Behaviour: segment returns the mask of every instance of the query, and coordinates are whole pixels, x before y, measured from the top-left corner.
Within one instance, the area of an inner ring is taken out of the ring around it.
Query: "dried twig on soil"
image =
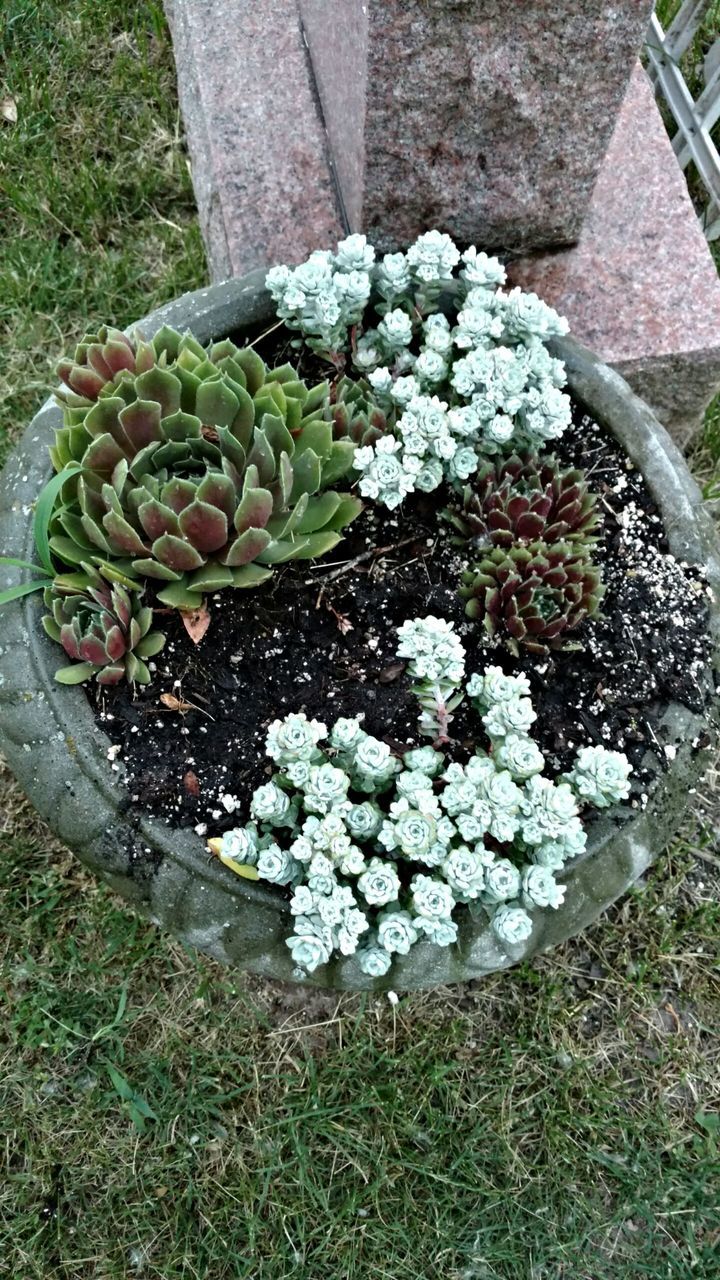
[[[314,579],[315,583],[319,580],[330,582],[335,580],[349,572],[353,569],[371,560],[400,549],[405,546],[418,541],[417,534],[411,537],[406,538],[396,543],[377,548],[371,548],[351,560],[345,562],[326,574],[322,574],[322,579]]]
[[[159,699],[162,705],[171,711],[183,714],[190,710],[196,711],[208,717],[209,719],[214,720],[213,716],[195,703],[186,700],[169,693],[162,693]]]

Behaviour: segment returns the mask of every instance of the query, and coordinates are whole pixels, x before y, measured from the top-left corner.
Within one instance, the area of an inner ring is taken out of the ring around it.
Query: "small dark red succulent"
[[[481,623],[489,636],[500,638],[516,656],[520,647],[537,654],[547,654],[549,650],[567,647],[573,633],[585,619],[596,615],[604,592],[601,571],[592,561],[588,549],[565,541],[549,544],[544,541],[535,541],[526,546],[518,544],[507,549],[495,546],[464,572],[459,593],[466,602],[466,614]]]
[[[485,465],[464,489],[462,503],[448,509],[446,516],[463,539],[479,550],[494,547],[508,548],[541,540],[548,544],[563,541],[591,546],[599,521],[595,495],[590,492],[583,472],[579,470],[562,471],[554,457],[541,461],[536,455],[512,456],[502,463]]]

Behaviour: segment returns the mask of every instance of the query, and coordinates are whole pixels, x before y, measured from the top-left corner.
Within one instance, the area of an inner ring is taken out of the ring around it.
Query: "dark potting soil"
[[[442,495],[415,495],[396,513],[367,508],[329,558],[281,567],[265,585],[252,591],[221,592],[208,600],[212,622],[200,644],[194,645],[176,613],[161,619],[168,638],[148,687],[88,688],[101,724],[111,741],[110,758],[124,773],[132,805],[176,825],[216,834],[246,819],[249,795],[272,771],[263,749],[269,722],[300,709],[330,725],[336,717],[365,713],[364,728],[400,750],[423,741],[417,735],[418,708],[396,654],[396,629],[405,619],[433,614],[453,620],[466,648],[468,675],[492,663],[529,674],[538,719],[533,731],[553,774],[569,766],[579,746],[598,743],[626,752],[635,770],[635,806],[641,805],[654,776],[673,757],[676,743],[666,741],[660,719],[670,700],[702,713],[709,697],[708,588],[699,569],[679,563],[669,554],[661,520],[642,479],[615,441],[577,406],[573,425],[555,449],[563,464],[584,468],[605,517],[598,549],[607,589],[601,618],[584,624],[574,635],[585,647],[540,658],[525,655],[517,659],[491,644],[465,615],[456,588],[464,561],[439,515]],[[451,727],[461,755],[484,740],[476,712],[462,705]]]

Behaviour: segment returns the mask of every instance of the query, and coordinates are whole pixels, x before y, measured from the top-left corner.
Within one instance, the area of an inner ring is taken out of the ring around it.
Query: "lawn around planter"
[[[268,976],[293,977],[339,987],[422,987],[479,976],[545,948],[581,929],[631,884],[659,852],[680,821],[689,788],[701,769],[705,748],[711,744],[713,718],[702,709],[711,692],[710,669],[700,672],[701,702],[694,710],[669,699],[658,718],[667,761],[634,809],[593,817],[587,848],[558,875],[566,896],[556,910],[533,913],[531,932],[501,939],[485,913],[457,907],[457,941],[448,947],[417,939],[406,955],[397,949],[386,972],[364,972],[355,954],[329,959],[303,974],[285,943],[292,925],[288,893],[233,873],[243,861],[229,857],[225,868],[209,855],[203,835],[186,827],[172,829],[134,798],[138,789],[117,763],[118,741],[112,703],[98,703],[98,722],[82,689],[62,689],[52,678],[58,660],[52,644],[39,631],[38,601],[28,597],[4,612],[0,729],[4,751],[37,807],[85,862],[176,936],[216,956]],[[662,519],[670,552],[676,559],[704,568],[710,585],[718,583],[714,538],[683,460],[647,408],[635,398],[621,379],[566,337],[551,342],[554,357],[566,363],[569,393],[599,429],[614,439],[636,467]],[[260,272],[244,279],[188,295],[137,324],[137,329],[149,338],[164,325],[190,330],[198,342],[255,339],[273,323],[273,308]],[[44,451],[60,421],[58,409],[48,406],[37,416],[9,463],[3,480],[0,543],[5,553],[27,561],[33,558],[29,511],[48,475]],[[212,836],[233,825],[227,811],[219,813]],[[275,710],[285,716],[305,703],[299,686],[294,703]],[[328,704],[329,724],[344,708]],[[247,820],[250,795],[238,795]],[[441,743],[447,725],[436,725],[435,739]],[[485,652],[485,664],[496,662],[497,649]],[[239,593],[245,609],[255,592]],[[715,632],[718,613],[711,602],[711,625]],[[292,582],[292,567],[277,590]],[[150,664],[165,662],[167,650]],[[469,715],[467,702],[457,717]],[[395,541],[402,541],[402,521]]]
[[[482,666],[458,589],[465,536],[485,537],[487,473],[467,509],[460,494],[440,533],[439,495],[410,495],[393,514],[368,503],[335,549],[315,562],[284,565],[256,590],[206,593],[209,627],[195,645],[178,612],[151,611],[164,648],[144,659],[151,682],[60,686],[54,673],[80,664],[41,630],[43,591],[0,612],[0,865],[4,1003],[0,1105],[7,1135],[0,1204],[4,1270],[17,1280],[224,1277],[252,1280],[502,1276],[502,1280],[714,1276],[717,1250],[717,947],[720,895],[716,753],[667,773],[668,829],[690,796],[683,822],[661,853],[655,816],[620,805],[625,832],[658,857],[625,894],[567,942],[478,979],[403,993],[397,968],[375,982],[343,965],[362,991],[322,990],[334,968],[292,981],[290,902],[302,889],[242,877],[207,847],[248,824],[251,794],[281,767],[264,753],[271,724],[295,710],[327,726],[365,710],[365,732],[426,744],[397,630],[407,618],[451,619],[466,652],[466,682]],[[4,355],[0,471],[26,430],[25,446],[0,482],[0,552],[39,562],[30,527],[60,416],[57,406],[26,431],[59,381],[53,370],[88,330],[125,329],[192,289],[195,318],[223,294],[204,286],[236,275],[224,317],[199,324],[176,305],[142,326],[148,338],[164,325],[244,345],[278,321],[243,292],[249,267],[296,262],[354,229],[398,237],[394,250],[434,225],[467,242],[521,245],[511,278],[567,315],[572,335],[621,372],[682,448],[699,488],[686,496],[717,523],[720,447],[720,290],[717,243],[705,243],[704,195],[692,164],[682,173],[638,55],[652,5],[504,6],[391,0],[349,7],[320,1],[235,8],[226,0],[7,0],[0,17],[4,58],[0,113]],[[516,659],[500,644],[487,665],[527,667],[536,719],[527,735],[557,769],[571,768],[580,705],[589,737],[629,757],[634,798],[640,805],[643,742],[631,734],[652,683],[669,709],[673,671],[684,673],[675,729],[647,721],[662,743],[703,741],[712,726],[686,710],[696,647],[706,643],[705,606],[665,621],[659,654],[652,655],[649,564],[665,559],[664,520],[679,557],[703,555],[678,537],[693,528],[670,466],[661,522],[649,487],[602,423],[575,370],[569,387],[574,419],[558,442],[562,473],[589,470],[605,595],[584,652],[550,655],[543,688],[542,659]],[[720,30],[720,7],[706,1],[692,45],[665,70],[700,98]],[[282,352],[281,327],[254,347],[269,366],[300,361],[307,387],[336,371],[300,348]],[[334,407],[349,425],[373,407],[348,367]],[[450,735],[490,745],[470,697],[451,712]],[[580,926],[571,885],[560,911],[536,909],[538,929]],[[601,836],[619,834],[607,811],[586,810],[593,859],[602,871]],[[542,232],[584,218],[579,243],[548,252]],[[660,0],[656,13],[671,42],[680,1]],[[623,664],[606,666],[602,700],[591,683],[609,643]],[[243,942],[259,963],[291,980],[257,977],[243,962]],[[35,575],[0,565],[0,593]],[[461,973],[466,939],[435,956]],[[171,928],[224,955],[224,963],[176,939]],[[4,751],[57,831],[55,836],[12,772]],[[622,544],[640,575],[623,576]]]

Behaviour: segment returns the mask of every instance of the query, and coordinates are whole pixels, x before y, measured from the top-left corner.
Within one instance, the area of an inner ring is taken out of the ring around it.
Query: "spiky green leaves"
[[[190,336],[165,328],[142,348],[142,370],[132,369],[129,354],[116,374],[82,402],[76,394],[65,406],[65,425],[57,434],[54,462],[80,461],[83,473],[54,513],[50,548],[63,563],[77,565],[96,558],[119,563],[126,575],[156,579],[163,585],[159,599],[175,607],[197,608],[203,592],[229,586],[253,586],[269,577],[274,565],[296,558],[314,558],[331,550],[361,507],[359,500],[331,488],[351,469],[355,446],[351,439],[333,439],[327,383],[309,390],[289,364],[270,371],[251,348],[240,349],[228,339],[204,349]],[[86,343],[76,364],[82,371],[95,354]],[[118,340],[107,331],[101,336],[106,343]],[[125,352],[133,352],[133,344],[125,339]]]
[[[55,679],[64,684],[76,684],[95,677],[99,683],[107,686],[124,680],[145,684],[150,681],[150,673],[145,661],[159,652],[164,645],[164,635],[152,631],[152,610],[142,604],[141,596],[129,582],[124,586],[119,581],[107,581],[89,564],[85,564],[81,573],[59,576],[45,591],[45,602],[50,611],[42,623],[48,635],[62,645],[73,665],[59,669]]]
[[[577,470],[561,471],[554,457],[542,460],[533,455],[512,456],[503,463],[484,465],[464,490],[462,504],[457,504],[444,513],[462,537],[478,550],[532,543],[541,539],[548,544],[564,541],[588,547],[594,542],[593,535],[599,523],[595,494],[590,493],[583,471]]]
[[[499,636],[515,655],[521,646],[532,653],[545,654],[550,650],[565,647],[583,620],[596,614],[604,591],[599,568],[593,564],[587,549],[565,541],[549,544],[542,540],[523,545],[517,544],[506,550],[499,546],[490,550],[463,573],[460,594],[466,601],[466,614],[482,623],[489,637]]]
[[[572,636],[584,619],[597,613],[603,592],[600,571],[592,559],[599,522],[595,495],[591,494],[582,470],[561,471],[554,457],[543,460],[532,454],[510,456],[505,462],[487,463],[464,490],[462,504],[458,503],[443,513],[474,553],[462,579],[460,594],[465,599],[467,615],[480,621],[488,635],[502,640],[515,655],[521,647],[540,655],[574,642]]]
[[[370,385],[365,379],[354,380],[344,376],[336,382],[334,402],[332,408],[333,428],[336,439],[348,439],[358,446],[374,445],[379,438],[387,433],[393,427],[396,411],[392,408],[386,412],[378,405],[377,398]]]
[[[75,403],[75,397],[92,402],[96,400],[104,388],[124,372],[137,373],[150,367],[155,361],[155,353],[146,343],[129,340],[120,330],[104,326],[95,334],[86,335],[77,346],[73,359],[64,359],[57,365],[57,373],[72,394],[63,393],[63,398],[70,403]]]

